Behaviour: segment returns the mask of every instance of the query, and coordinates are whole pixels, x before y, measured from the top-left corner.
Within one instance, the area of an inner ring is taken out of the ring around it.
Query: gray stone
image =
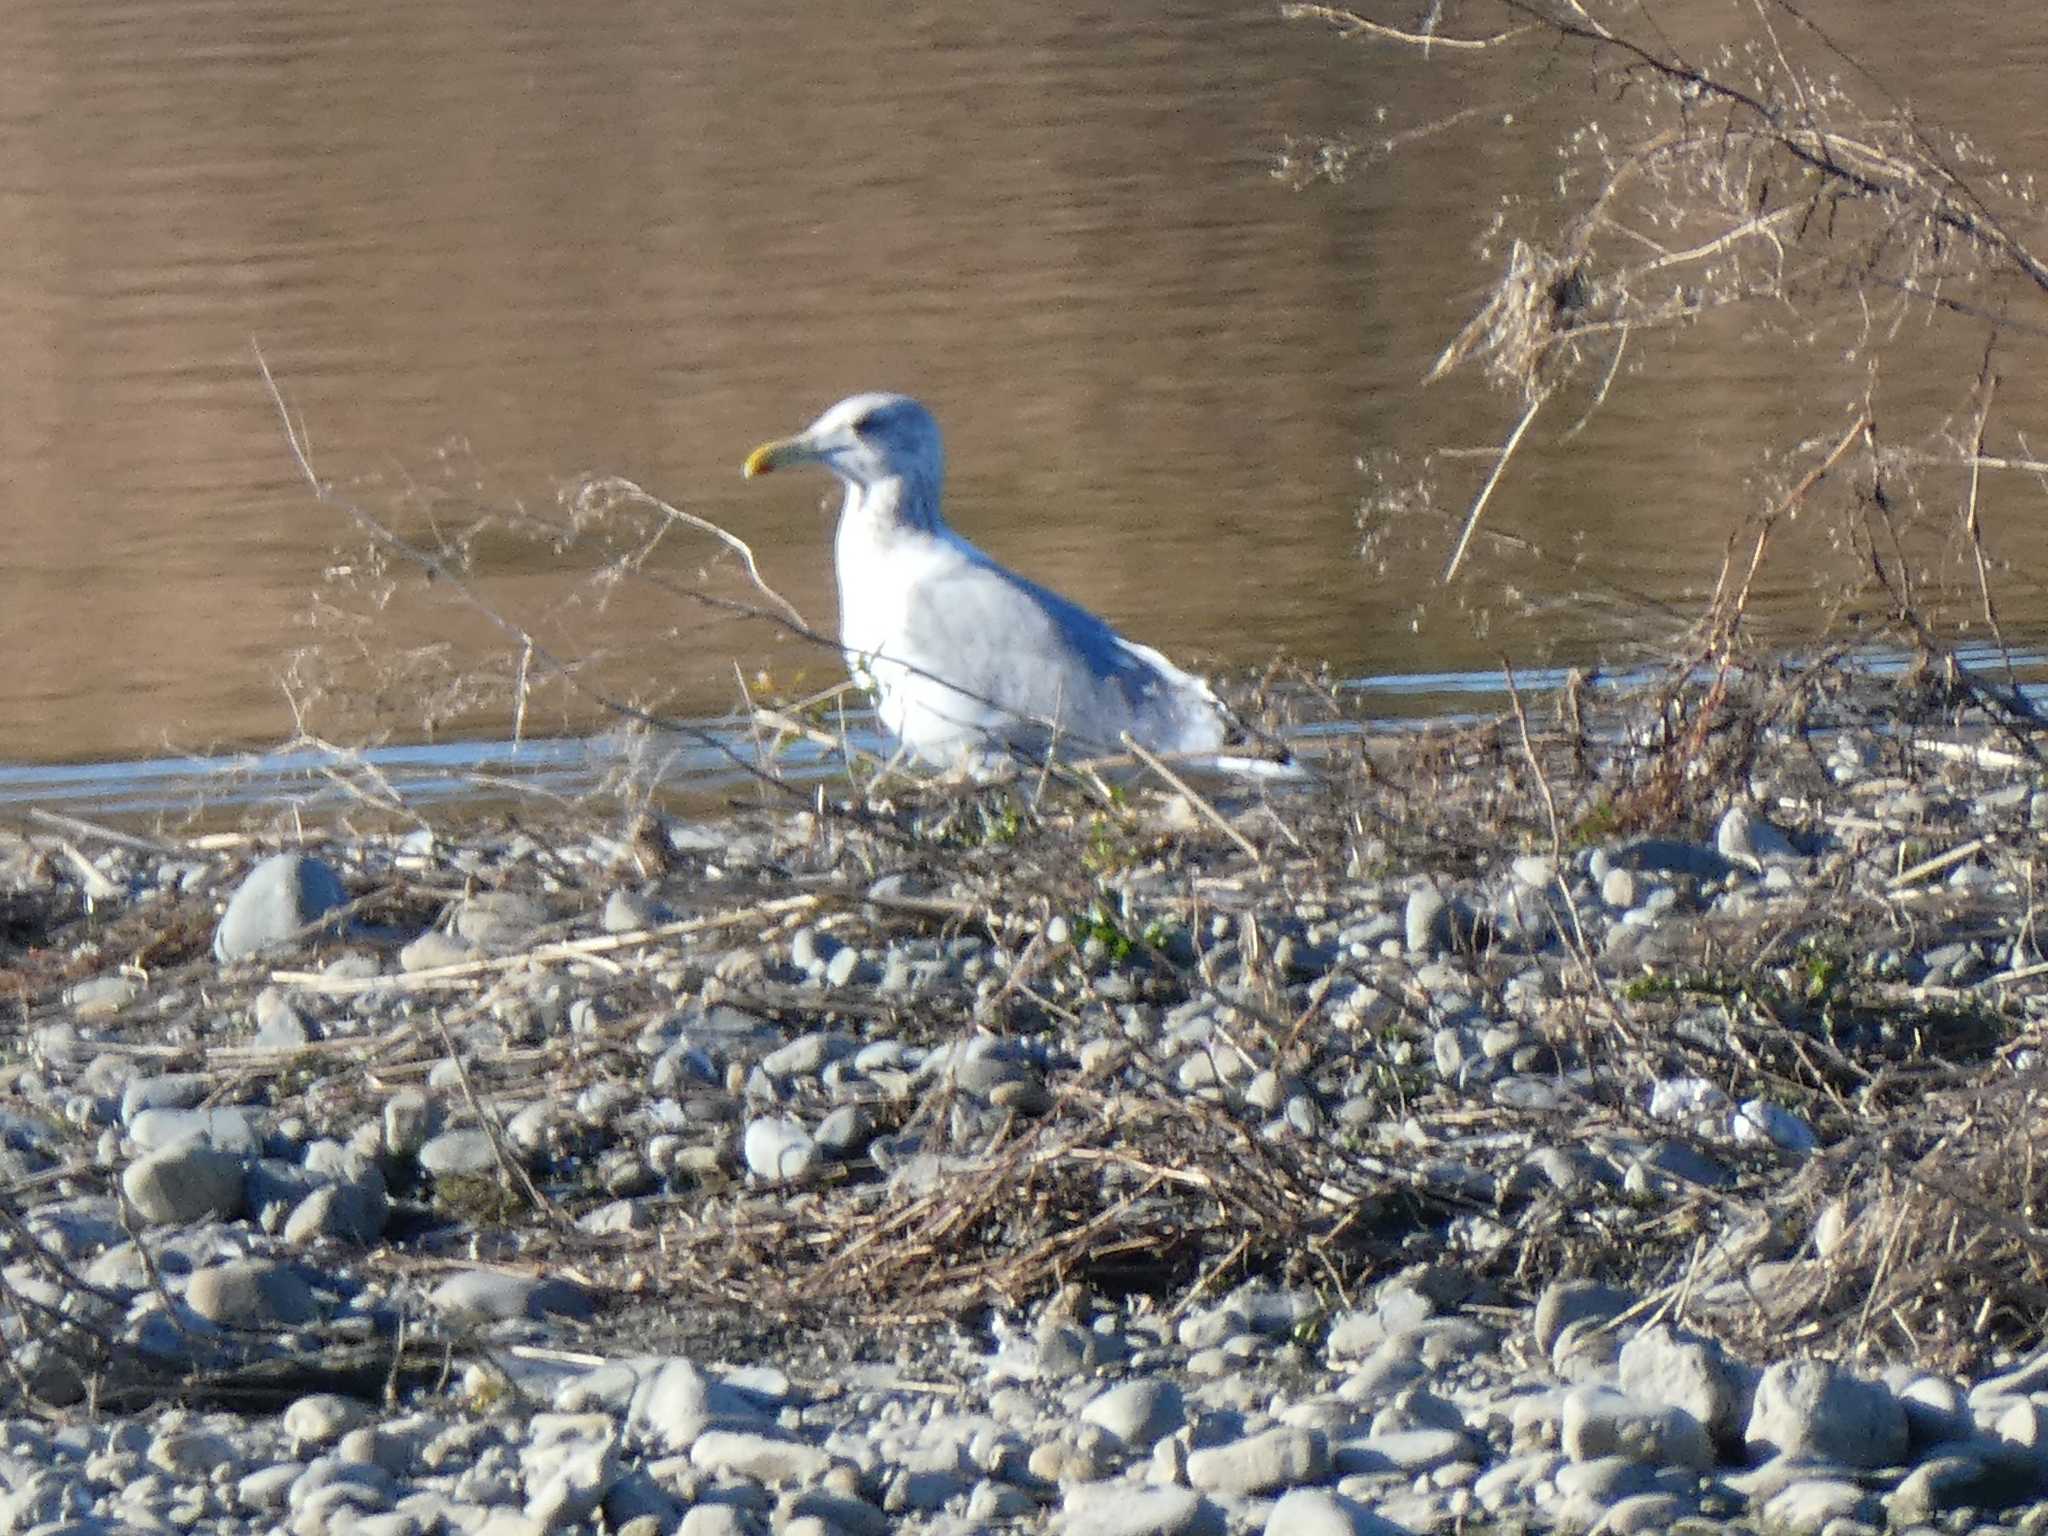
[[[287,1498],[287,1507],[295,1512],[301,1511],[329,1489],[343,1490],[347,1502],[368,1510],[388,1509],[395,1499],[396,1485],[390,1474],[375,1463],[350,1461],[330,1452],[313,1460],[292,1483]]]
[[[1766,1502],[1761,1517],[1766,1528],[1787,1536],[1817,1536],[1834,1521],[1847,1519],[1871,1524],[1883,1519],[1877,1498],[1854,1482],[1825,1478],[1809,1478],[1791,1483]]]
[[[242,1213],[244,1202],[244,1159],[196,1140],[178,1144],[136,1159],[122,1174],[122,1193],[145,1221],[157,1225],[183,1225],[209,1216],[231,1221]]]
[[[208,1265],[194,1272],[187,1283],[186,1298],[193,1311],[215,1323],[233,1322],[257,1326],[298,1326],[313,1320],[320,1312],[310,1286],[290,1266],[262,1258],[249,1258]]]
[[[758,1536],[764,1525],[744,1509],[731,1503],[697,1503],[686,1512],[676,1529],[676,1536]]]
[[[806,1443],[762,1431],[707,1430],[696,1438],[689,1452],[692,1465],[710,1476],[743,1476],[772,1485],[802,1485],[818,1481],[833,1464],[827,1452]]]
[[[1598,1524],[1604,1536],[1663,1536],[1672,1531],[1675,1522],[1694,1511],[1694,1507],[1671,1492],[1656,1491],[1624,1498],[1609,1506]]]
[[[1202,1491],[1254,1495],[1324,1481],[1330,1468],[1327,1438],[1318,1431],[1283,1425],[1236,1441],[1191,1452],[1188,1457],[1187,1474],[1191,1484]]]
[[[1903,1367],[1896,1372],[1886,1371],[1887,1384],[1893,1386],[1906,1417],[1915,1458],[1934,1445],[1970,1437],[1976,1431],[1963,1388],[1948,1378]]]
[[[370,1420],[370,1411],[367,1405],[353,1398],[333,1393],[317,1393],[298,1398],[285,1409],[280,1422],[284,1431],[297,1447],[323,1448],[336,1442],[345,1434]]]
[[[1565,1398],[1561,1418],[1562,1444],[1565,1453],[1579,1463],[1616,1455],[1659,1466],[1678,1465],[1702,1471],[1714,1464],[1714,1452],[1704,1425],[1688,1410],[1669,1405],[1646,1402],[1611,1388],[1584,1386],[1573,1389]]]
[[[536,930],[549,920],[548,910],[540,900],[521,892],[499,890],[475,892],[458,902],[454,908],[450,929],[454,935],[485,952],[500,953],[523,948],[531,941]]]
[[[300,1463],[288,1460],[247,1473],[237,1481],[235,1489],[236,1503],[244,1510],[258,1514],[281,1512],[286,1506],[289,1490],[306,1468]]]
[[[1052,1527],[1063,1536],[1183,1536],[1183,1532],[1205,1536],[1223,1531],[1222,1512],[1186,1487],[1135,1487],[1127,1483],[1095,1483],[1069,1485]]]
[[[762,1058],[762,1071],[773,1077],[817,1077],[827,1065],[854,1055],[857,1041],[833,1030],[814,1030],[809,1034],[802,1034]]]
[[[383,1233],[391,1207],[381,1176],[359,1180],[324,1184],[314,1189],[292,1209],[281,1232],[287,1242],[297,1245],[327,1238],[360,1245],[372,1243]]]
[[[775,1514],[781,1536],[802,1536],[807,1520],[815,1536],[887,1536],[893,1525],[886,1513],[862,1499],[819,1487],[785,1495],[778,1503]]]
[[[1887,1519],[1894,1528],[1917,1523],[1933,1523],[1949,1512],[1963,1507],[2001,1509],[2039,1498],[2048,1485],[2048,1462],[2036,1454],[1966,1442],[1920,1463],[1899,1483],[1886,1502]]]
[[[1185,1409],[1180,1388],[1162,1377],[1144,1376],[1120,1384],[1095,1397],[1080,1411],[1082,1421],[1103,1427],[1132,1449],[1147,1452],[1157,1441],[1179,1429],[1185,1421]]]
[[[392,1095],[385,1105],[382,1116],[382,1137],[385,1149],[392,1157],[415,1158],[426,1144],[433,1131],[435,1118],[434,1106],[424,1093],[416,1089],[402,1089]]]
[[[608,1436],[602,1439],[581,1439],[529,1447],[522,1456],[527,1494],[524,1511],[544,1531],[556,1531],[584,1521],[596,1510],[621,1474],[616,1445]]]
[[[1982,1399],[2013,1397],[2023,1397],[2033,1392],[2048,1390],[2048,1347],[2044,1347],[2009,1371],[1984,1378],[1971,1387],[1969,1394],[1973,1406]]]
[[[1265,1536],[1399,1536],[1406,1529],[1384,1518],[1364,1504],[1325,1488],[1293,1488],[1274,1503],[1264,1526]]]
[[[129,1138],[144,1151],[154,1151],[197,1139],[219,1150],[245,1156],[254,1156],[261,1148],[261,1111],[252,1108],[222,1107],[212,1109],[157,1107],[139,1111],[129,1126]]]
[[[301,853],[278,853],[253,866],[230,899],[215,934],[213,951],[220,962],[229,963],[288,945],[298,933],[350,899],[338,875],[323,862]]]
[[[819,1125],[815,1138],[818,1149],[825,1156],[838,1161],[859,1156],[865,1150],[875,1133],[874,1118],[865,1106],[860,1104],[844,1104],[830,1112]]]
[[[423,1170],[437,1177],[482,1175],[497,1172],[498,1156],[488,1133],[479,1127],[465,1127],[446,1131],[431,1138],[419,1150],[419,1164]]]
[[[541,1318],[552,1314],[582,1320],[593,1316],[594,1308],[589,1292],[567,1280],[476,1270],[454,1274],[436,1285],[427,1298],[430,1304],[447,1316],[475,1322]]]
[[[1600,891],[1602,902],[1615,912],[1625,911],[1634,906],[1637,899],[1637,883],[1634,873],[1626,868],[1609,868],[1601,880]]]
[[[821,1161],[818,1145],[799,1120],[785,1116],[765,1116],[749,1121],[743,1137],[743,1155],[748,1168],[756,1177],[777,1182],[800,1180],[815,1172]]]
[[[1590,1320],[1603,1322],[1617,1316],[1633,1304],[1636,1298],[1630,1292],[1588,1280],[1554,1281],[1540,1294],[1533,1316],[1533,1333],[1538,1349],[1546,1356],[1550,1355],[1564,1329],[1571,1323]]]
[[[1432,954],[1447,946],[1449,935],[1448,909],[1445,897],[1433,887],[1425,885],[1412,890],[1407,901],[1404,923],[1405,942],[1409,953],[1417,955]]]
[[[1854,1468],[1873,1468],[1897,1464],[1905,1458],[1909,1443],[1905,1414],[1896,1397],[1887,1387],[1851,1375],[1829,1361],[1793,1360],[1770,1366],[1759,1379],[1746,1432],[1746,1441],[1754,1456],[1803,1456]]]
[[[139,1114],[149,1109],[191,1109],[201,1104],[219,1085],[213,1074],[191,1072],[149,1075],[130,1078],[121,1092],[120,1117],[123,1125],[131,1127]]]
[[[1750,1409],[1752,1382],[1749,1369],[1730,1358],[1718,1343],[1658,1323],[1638,1331],[1622,1347],[1618,1361],[1618,1379],[1623,1390],[1639,1400],[1681,1409],[1700,1422],[1717,1445],[1731,1449],[1741,1444]]]
[[[318,1037],[312,1024],[277,987],[265,987],[256,997],[252,1013],[256,1027],[250,1042],[253,1046],[277,1050],[291,1050],[306,1046]]]
[[[606,1530],[628,1536],[628,1532],[644,1532],[651,1536],[674,1531],[688,1506],[641,1466],[624,1469],[603,1496],[604,1525]]]
[[[1376,1432],[1363,1439],[1340,1441],[1333,1448],[1333,1466],[1339,1475],[1398,1473],[1412,1478],[1456,1461],[1475,1461],[1483,1459],[1480,1447],[1461,1431],[1449,1428],[1414,1428]]]
[[[400,949],[398,957],[400,968],[407,973],[429,971],[465,963],[476,958],[479,952],[476,946],[457,936],[437,930],[430,930]]]

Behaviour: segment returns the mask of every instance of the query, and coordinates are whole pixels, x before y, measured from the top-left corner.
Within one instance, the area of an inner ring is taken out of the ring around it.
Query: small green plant
[[[1092,904],[1086,913],[1074,919],[1072,925],[1075,939],[1084,946],[1091,940],[1099,941],[1112,961],[1123,962],[1137,946],[1104,901],[1098,900]]]
[[[1015,801],[1005,795],[998,804],[987,801],[979,802],[977,808],[980,825],[980,842],[985,845],[1009,846],[1018,842],[1023,830],[1023,820]]]
[[[1090,818],[1087,829],[1087,841],[1080,860],[1087,871],[1098,876],[1114,874],[1130,867],[1137,860],[1137,851],[1125,834],[1125,829],[1112,818],[1098,814]]]

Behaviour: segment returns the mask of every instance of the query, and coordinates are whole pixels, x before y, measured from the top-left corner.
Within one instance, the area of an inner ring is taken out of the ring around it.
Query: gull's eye
[[[852,429],[855,435],[865,437],[880,426],[880,416],[878,412],[869,412],[856,420],[853,424]]]

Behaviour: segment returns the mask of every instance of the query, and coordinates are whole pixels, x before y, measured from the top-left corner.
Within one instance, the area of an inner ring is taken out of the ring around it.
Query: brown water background
[[[1458,588],[1432,585],[1484,460],[1437,460],[1449,512],[1395,526],[1361,557],[1362,460],[1418,474],[1430,449],[1498,444],[1515,411],[1474,377],[1419,383],[1501,265],[1493,217],[1540,222],[1563,125],[1586,114],[1579,82],[1351,43],[1257,3],[976,7],[920,0],[787,6],[110,0],[0,5],[0,521],[0,762],[68,762],[270,743],[294,732],[292,699],[363,729],[508,734],[505,645],[436,584],[365,566],[360,531],[301,480],[252,356],[259,344],[304,428],[315,467],[355,504],[423,540],[495,514],[516,525],[471,541],[476,589],[624,696],[696,716],[832,679],[837,662],[760,620],[704,608],[673,588],[745,592],[710,540],[672,533],[646,563],[671,586],[590,584],[611,544],[534,540],[516,519],[560,520],[558,491],[586,472],[624,476],[751,541],[769,580],[829,629],[829,488],[810,477],[741,482],[744,452],[859,388],[916,392],[947,428],[952,519],[989,549],[1188,661],[1226,671],[1299,657],[1348,677],[1447,674],[1655,653],[1711,583],[1727,540],[1771,493],[1753,454],[1835,434],[1846,419],[1811,374],[1826,345],[1793,357],[1757,342],[1755,316],[1637,356],[1585,433],[1539,432],[1487,515],[1490,534]],[[1843,5],[1824,19],[1877,82],[2024,174],[2042,159],[2048,23],[2034,8],[1971,3],[1941,9]],[[2041,487],[2008,477],[1983,492],[2012,638],[2042,634]],[[1423,129],[1411,148],[1305,184],[1280,173],[1318,142]],[[2037,372],[2006,358],[1996,449],[2019,454],[2042,402]],[[1657,10],[1687,47],[1742,35],[1753,8],[1701,1]],[[1757,614],[1794,636],[1819,601],[1797,562],[1767,572]],[[1967,413],[1965,365],[1884,380],[1914,410]],[[600,722],[587,701],[550,699],[526,729],[576,732]]]

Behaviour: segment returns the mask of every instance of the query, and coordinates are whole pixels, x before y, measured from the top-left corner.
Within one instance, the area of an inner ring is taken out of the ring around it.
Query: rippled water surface
[[[1505,250],[1483,240],[1505,187],[1548,193],[1568,112],[1543,107],[1560,82],[1361,45],[1258,4],[974,8],[909,0],[795,8],[109,1],[90,7],[12,3],[0,65],[0,306],[7,360],[0,372],[0,762],[54,764],[218,751],[318,732],[389,741],[590,731],[604,716],[592,697],[533,685],[558,655],[602,695],[698,717],[833,682],[837,658],[757,616],[702,601],[755,600],[726,547],[611,495],[564,503],[581,476],[621,476],[751,541],[765,578],[828,631],[830,492],[819,479],[740,480],[744,452],[854,389],[893,387],[925,397],[947,427],[954,522],[1000,555],[1200,666],[1235,672],[1287,657],[1394,679],[1642,655],[1666,644],[1711,584],[1728,540],[1773,492],[1752,456],[1795,447],[1810,383],[1751,328],[1708,347],[1637,352],[1585,432],[1538,431],[1495,500],[1468,576],[1448,593],[1432,585],[1486,460],[1428,453],[1498,444],[1515,412],[1475,377],[1418,382],[1479,301]],[[1836,35],[1898,89],[2024,171],[2038,155],[2044,23],[1986,3],[1953,8],[1934,37],[1915,14],[1844,13]],[[2040,489],[2006,480],[1981,492],[2016,639],[2048,613],[2033,555]],[[1361,557],[1362,461],[1440,483],[1440,510],[1383,523]],[[1357,143],[1422,128],[1412,153],[1356,156],[1342,180],[1276,175],[1327,138]],[[1756,614],[1794,631],[1816,596],[1798,564],[1765,571]],[[350,509],[467,565],[381,563]],[[254,358],[259,346],[289,402],[326,501],[302,477]],[[2007,361],[1998,423],[2039,414],[2038,372]],[[1925,403],[1968,417],[1970,371],[1931,377]],[[1678,7],[1704,50],[1726,7]],[[543,652],[521,652],[469,600],[535,634]]]

